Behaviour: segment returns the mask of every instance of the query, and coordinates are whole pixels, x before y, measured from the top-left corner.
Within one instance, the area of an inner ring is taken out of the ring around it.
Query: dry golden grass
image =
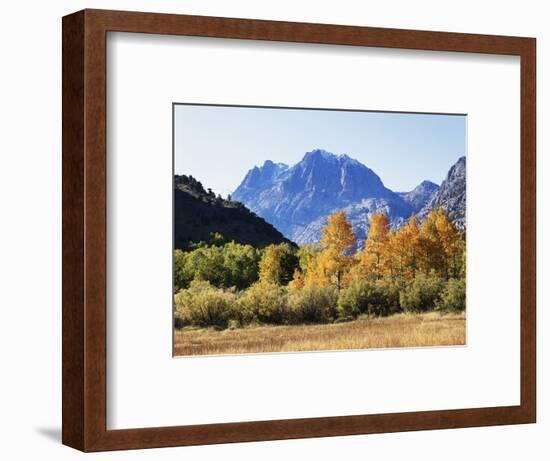
[[[280,352],[354,349],[465,345],[465,314],[441,314],[434,312],[422,314],[398,314],[390,317],[373,319],[363,318],[344,323],[315,325],[281,326],[261,326],[219,331],[212,329],[200,329],[186,328],[175,331],[174,339],[175,345],[174,355],[203,355]]]

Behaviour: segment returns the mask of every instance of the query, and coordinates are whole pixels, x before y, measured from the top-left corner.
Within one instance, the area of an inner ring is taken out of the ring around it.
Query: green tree
[[[231,242],[221,246],[210,246],[202,244],[187,252],[180,250],[174,250],[174,274],[175,290],[188,287],[192,280],[207,281],[215,287],[235,287],[240,290],[246,288],[258,280],[258,266],[261,252],[250,245],[244,245]]]
[[[173,264],[174,282],[174,292],[180,291],[179,289],[188,287],[192,279],[193,281],[193,273],[187,270],[186,261],[189,253],[187,253],[177,248],[174,252]]]
[[[260,251],[249,245],[244,245],[233,242],[225,244],[222,248],[222,252],[224,273],[225,277],[224,284],[227,288],[233,286],[239,289],[247,288],[258,280],[260,255]]]

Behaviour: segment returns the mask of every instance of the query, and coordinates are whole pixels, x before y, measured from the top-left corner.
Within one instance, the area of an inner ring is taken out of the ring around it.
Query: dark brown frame
[[[98,10],[83,10],[63,18],[63,367],[62,443],[83,451],[93,451],[315,437],[526,423],[533,423],[536,419],[536,115],[536,43],[534,38],[511,37],[347,26]],[[521,404],[517,406],[280,420],[118,430],[106,430],[106,89],[106,37],[108,31],[179,35],[442,51],[513,55],[521,57]]]

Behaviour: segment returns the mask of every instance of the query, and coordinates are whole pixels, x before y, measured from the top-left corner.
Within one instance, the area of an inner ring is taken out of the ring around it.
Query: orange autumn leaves
[[[339,289],[347,287],[357,280],[376,280],[386,277],[399,277],[411,281],[418,273],[428,274],[434,272],[445,279],[463,277],[465,273],[465,239],[442,209],[432,211],[420,226],[414,215],[402,226],[397,230],[390,229],[388,217],[381,212],[371,216],[368,234],[363,249],[357,249],[357,239],[344,211],[340,211],[330,216],[323,230],[320,244],[302,247],[299,252],[300,266],[301,270],[296,270],[289,286],[292,291],[308,285],[315,285],[323,287],[333,285]]]

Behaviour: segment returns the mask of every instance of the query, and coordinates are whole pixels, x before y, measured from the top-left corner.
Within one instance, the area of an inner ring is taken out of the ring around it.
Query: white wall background
[[[548,359],[550,352],[550,315],[544,310],[549,291],[543,287],[548,270],[549,248],[544,239],[550,224],[543,211],[545,198],[550,192],[550,164],[544,157],[547,144],[544,129],[550,122],[544,114],[550,105],[544,82],[550,67],[550,52],[545,47],[549,15],[541,1],[476,1],[444,2],[427,0],[382,2],[341,0],[337,2],[284,0],[266,2],[209,0],[167,1],[137,0],[73,1],[64,0],[55,2],[22,1],[4,4],[0,21],[2,65],[0,72],[0,198],[1,213],[0,242],[0,305],[2,310],[0,337],[2,360],[0,386],[0,455],[5,459],[125,459],[259,459],[352,459],[463,460],[473,458],[547,460],[550,454],[550,367]],[[539,423],[535,425],[423,432],[152,450],[85,455],[60,445],[61,407],[61,27],[61,16],[85,7],[121,9],[316,22],[515,35],[536,36],[538,40],[538,78],[539,284]]]

